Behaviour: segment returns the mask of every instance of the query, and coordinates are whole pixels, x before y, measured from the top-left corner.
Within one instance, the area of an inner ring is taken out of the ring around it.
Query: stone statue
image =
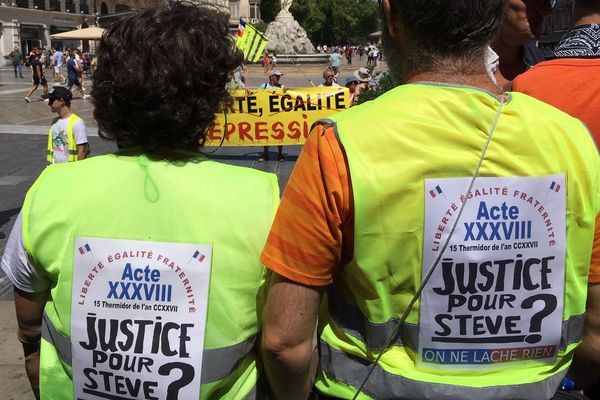
[[[281,11],[287,13],[289,13],[289,8],[291,7],[293,0],[280,0],[281,7]]]

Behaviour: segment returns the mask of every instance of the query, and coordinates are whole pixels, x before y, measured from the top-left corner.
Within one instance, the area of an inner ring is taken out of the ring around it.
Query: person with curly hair
[[[227,18],[213,9],[179,1],[126,15],[112,23],[98,43],[98,61],[91,94],[95,107],[94,115],[103,138],[117,142],[119,152],[87,159],[72,168],[66,164],[49,166],[30,189],[1,264],[14,285],[19,338],[24,347],[26,370],[36,397],[50,399],[97,398],[198,399],[265,398],[259,383],[259,362],[255,348],[259,326],[265,271],[259,259],[279,198],[277,180],[274,174],[213,162],[200,152],[216,115],[230,100],[225,87],[233,70],[241,64],[243,58],[228,35]]]

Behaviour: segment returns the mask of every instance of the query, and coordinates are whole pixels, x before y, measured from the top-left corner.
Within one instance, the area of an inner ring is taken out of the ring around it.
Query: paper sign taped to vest
[[[305,143],[313,123],[320,119],[327,118],[349,107],[349,90],[344,87],[315,87],[313,88],[244,90],[232,91],[233,102],[227,109],[226,116],[222,113],[216,115],[215,124],[208,132],[206,146],[217,146],[223,141],[223,146],[291,145],[301,145]]]
[[[71,318],[71,337],[74,397],[84,399],[177,399],[198,399],[199,395],[209,282],[211,269],[212,245],[207,245],[77,237],[75,241]]]
[[[561,335],[565,280],[566,190],[564,174],[538,177],[493,177],[477,178],[471,192],[464,198],[471,178],[425,179],[425,214],[423,268],[424,277],[445,243],[463,201],[467,201],[454,233],[421,297],[418,365],[424,367],[438,369],[463,369],[499,366],[503,363],[544,362],[552,362],[556,357]]]

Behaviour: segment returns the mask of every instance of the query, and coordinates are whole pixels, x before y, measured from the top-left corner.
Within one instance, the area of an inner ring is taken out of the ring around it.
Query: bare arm
[[[39,366],[42,314],[49,292],[30,293],[19,290],[15,286],[14,293],[16,314],[18,326],[17,336],[23,347],[25,362],[25,369],[35,396],[39,400]]]
[[[576,350],[574,359],[569,372],[570,377],[574,380],[577,388],[585,388],[594,384],[600,377],[600,283],[589,284],[585,320],[585,327],[582,344]]]
[[[86,144],[88,143],[84,143],[82,144],[78,144],[76,145],[77,149],[77,160],[84,160],[86,157]]]
[[[272,390],[276,399],[307,399],[310,391],[310,366],[313,347],[313,339],[322,292],[318,288],[301,285],[288,280],[274,273],[263,315],[262,354],[266,372]]]

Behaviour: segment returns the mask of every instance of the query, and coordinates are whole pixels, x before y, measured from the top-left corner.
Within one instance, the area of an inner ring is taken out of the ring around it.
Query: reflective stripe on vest
[[[566,371],[552,375],[542,381],[524,384],[489,387],[470,387],[428,382],[427,384],[387,372],[379,366],[376,366],[362,392],[373,398],[380,399],[411,399],[415,398],[441,400],[530,400],[534,392],[537,398],[551,398],[565,375]],[[367,374],[371,364],[365,360],[335,349],[321,340],[320,347],[320,366],[331,378],[353,387],[358,388]]]
[[[230,375],[249,352],[254,348],[257,336],[253,336],[235,345],[217,349],[205,349],[203,353],[203,365],[201,379],[201,384],[213,382],[223,379]],[[59,354],[62,361],[66,364],[72,366],[71,339],[63,335],[56,329],[44,310],[42,325],[42,338],[53,345]]]
[[[389,320],[384,323],[374,323],[365,318],[358,308],[348,302],[341,296],[331,294],[328,298],[329,311],[332,319],[340,329],[365,343],[371,350],[378,350],[382,349],[393,332],[398,322],[398,318],[394,318]],[[562,322],[562,332],[560,344],[560,349],[565,349],[568,345],[577,343],[581,341],[583,337],[584,323],[584,314],[573,316],[567,320]],[[398,337],[393,345],[403,345],[417,352],[418,347],[419,329],[418,325],[405,322],[401,337]]]
[[[73,131],[73,126],[75,122],[81,119],[80,117],[73,113],[72,113],[69,119],[67,131],[68,151],[68,162],[77,161],[77,145],[74,140]],[[49,133],[47,153],[47,163],[54,163],[53,136],[52,128],[57,121],[59,121],[57,117],[52,123],[49,129]]]

